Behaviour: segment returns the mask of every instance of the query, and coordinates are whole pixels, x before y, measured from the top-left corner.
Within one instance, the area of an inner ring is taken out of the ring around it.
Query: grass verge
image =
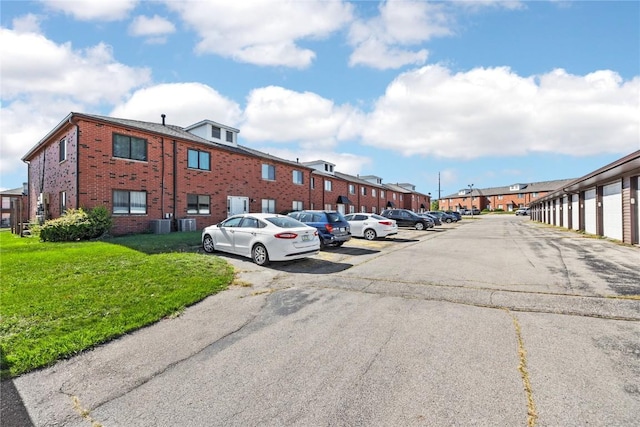
[[[21,238],[4,231],[0,235],[0,273],[2,280],[0,291],[0,345],[2,378],[17,376],[31,370],[49,365],[61,358],[68,357],[176,313],[208,296],[224,289],[232,282],[234,275],[233,267],[219,258],[198,253],[200,232],[173,233],[164,235],[137,235],[96,241],[65,243],[43,243],[34,238]]]

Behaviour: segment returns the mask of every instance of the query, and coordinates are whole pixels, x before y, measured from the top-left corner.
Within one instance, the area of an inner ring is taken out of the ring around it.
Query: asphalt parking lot
[[[19,377],[10,384],[34,426],[281,426],[285,425],[392,426],[528,426],[637,426],[640,403],[640,249],[529,222],[528,218],[509,216],[485,216],[426,231],[403,230],[394,238],[371,242],[358,238],[306,260],[259,267],[246,259],[221,254],[238,270],[239,285],[195,305],[178,318],[166,320],[54,366]]]

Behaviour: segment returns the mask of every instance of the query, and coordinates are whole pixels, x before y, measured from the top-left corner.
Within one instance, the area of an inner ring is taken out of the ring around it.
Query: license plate
[[[310,240],[310,236],[308,235],[302,235],[302,241],[308,241]]]
[[[339,229],[341,232],[345,232],[346,230],[346,228],[342,227]]]

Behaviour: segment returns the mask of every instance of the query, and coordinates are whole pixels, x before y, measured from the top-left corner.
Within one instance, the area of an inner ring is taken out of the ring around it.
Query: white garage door
[[[571,205],[572,225],[572,229],[577,230],[579,229],[579,195],[577,194],[573,194],[572,196]]]
[[[563,222],[563,226],[564,228],[568,228],[569,220],[569,211],[568,207],[569,203],[568,200],[568,196],[564,196],[562,199],[562,208]]]
[[[622,211],[622,191],[621,182],[617,182],[603,187],[603,235],[615,239],[622,240],[623,236],[622,227],[622,222],[623,218]]]
[[[636,244],[640,244],[640,177],[638,177],[637,180],[637,187],[635,200],[636,214],[636,222],[635,226],[636,236],[635,240]]]
[[[554,203],[555,215],[555,220],[554,225],[559,226],[560,224],[560,217],[561,213],[560,206],[560,199],[555,199],[553,203]]]
[[[585,229],[585,233],[596,234],[596,188],[585,191],[584,209]]]

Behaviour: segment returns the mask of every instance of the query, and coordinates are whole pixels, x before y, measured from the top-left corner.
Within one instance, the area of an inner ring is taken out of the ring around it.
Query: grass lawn
[[[3,230],[0,234],[0,345],[2,378],[19,375],[34,369],[49,365],[61,358],[67,357],[166,317],[178,314],[186,307],[224,289],[232,282],[234,275],[233,267],[218,257],[197,253],[200,246],[200,232],[138,235],[94,241],[66,243],[44,243],[35,238],[21,238]]]

